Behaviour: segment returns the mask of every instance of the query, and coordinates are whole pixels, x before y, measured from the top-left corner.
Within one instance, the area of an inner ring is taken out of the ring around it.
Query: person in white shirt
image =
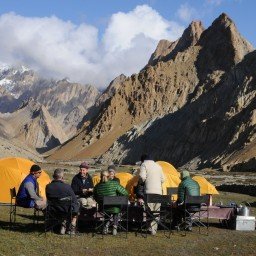
[[[139,175],[143,182],[144,182],[145,186],[144,191],[145,189],[145,194],[158,194],[162,195],[162,184],[165,180],[165,177],[163,173],[162,167],[158,164],[148,155],[145,154],[141,156],[141,162],[140,171]],[[152,235],[155,235],[157,231],[158,226],[156,221],[152,221],[150,225],[150,231]],[[155,203],[149,203],[148,206],[152,211],[154,211],[160,208],[161,204]]]

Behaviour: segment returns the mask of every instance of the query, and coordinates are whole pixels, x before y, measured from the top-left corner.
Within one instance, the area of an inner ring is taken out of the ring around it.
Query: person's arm
[[[128,196],[128,193],[126,189],[122,186],[118,184],[116,191],[118,195],[124,196]]]
[[[72,179],[72,181],[71,186],[75,194],[75,195],[79,195],[79,197],[82,193],[82,191],[77,181],[76,176]]]
[[[177,203],[180,204],[184,202],[185,192],[185,188],[183,184],[181,182],[180,185],[178,187],[178,196]]]
[[[146,180],[147,174],[147,170],[145,164],[143,164],[145,163],[141,164],[139,176],[140,176],[143,182]]]
[[[77,198],[72,188],[69,186],[70,191],[70,195],[72,199],[72,202],[76,204],[77,202],[78,204],[77,199]]]
[[[31,182],[26,182],[24,185],[24,186],[28,193],[31,199],[36,200],[42,200],[42,198],[37,195],[35,190],[34,187],[33,183]]]

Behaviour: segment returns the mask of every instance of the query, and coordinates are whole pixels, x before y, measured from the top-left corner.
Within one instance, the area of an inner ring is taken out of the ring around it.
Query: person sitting
[[[33,164],[30,169],[30,174],[25,177],[20,186],[16,197],[16,204],[19,206],[26,208],[34,208],[38,210],[44,210],[46,206],[46,201],[40,196],[39,195],[39,187],[37,181],[37,180],[41,175],[42,171],[40,166]]]
[[[128,196],[128,193],[125,188],[115,181],[111,180],[109,177],[109,172],[107,171],[102,171],[101,174],[101,179],[100,183],[97,184],[94,189],[94,197],[97,202],[98,202],[99,206],[99,210],[102,210],[102,204],[103,196]],[[111,214],[113,218],[113,229],[112,234],[115,235],[117,234],[118,218],[118,216],[120,212],[120,207],[116,206],[108,206],[104,209],[107,214]],[[105,225],[103,230],[103,234],[107,234],[111,223],[108,221]]]
[[[185,170],[181,172],[181,182],[178,187],[178,196],[176,206],[177,204],[176,212],[175,210],[174,215],[173,226],[177,226],[181,219],[184,214],[184,209],[185,193],[187,193],[192,196],[199,196],[200,194],[200,188],[199,184],[190,177],[190,173]],[[189,219],[187,219],[185,229],[189,231],[192,231],[192,221]]]
[[[117,182],[120,184],[120,179],[115,176],[116,170],[116,169],[115,165],[111,165],[108,167],[109,175],[109,179]]]
[[[64,220],[63,221],[61,225],[60,234],[64,235],[66,233],[67,223],[70,222],[70,230],[71,234],[75,234],[77,220],[77,216],[79,211],[79,205],[76,197],[74,193],[74,192],[69,184],[64,183],[63,179],[64,177],[64,170],[60,169],[56,169],[53,174],[53,181],[49,184],[46,187],[46,194],[47,200],[51,201],[52,200],[58,200],[67,198],[71,198],[71,203],[72,211],[73,215],[71,220],[66,219]],[[64,213],[67,213],[71,210],[68,208],[64,208]],[[63,213],[63,207],[59,209],[60,213]],[[58,212],[58,208],[56,208],[57,210]]]
[[[95,206],[96,204],[94,200],[93,199],[93,189],[94,187],[92,179],[88,172],[89,168],[88,162],[84,162],[80,164],[79,169],[79,173],[74,176],[72,180],[71,186],[75,194],[78,198],[78,202],[79,202],[81,208],[90,208]]]

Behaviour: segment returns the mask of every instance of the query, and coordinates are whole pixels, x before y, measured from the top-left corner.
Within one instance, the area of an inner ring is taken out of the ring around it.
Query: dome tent
[[[169,187],[173,188],[178,187],[181,181],[180,178],[180,173],[176,170],[174,166],[167,162],[161,161],[157,161],[157,162],[162,168],[163,172],[165,176],[165,181],[162,185],[163,193],[165,196],[167,193],[167,188]],[[172,197],[176,200],[177,198],[177,196]]]
[[[115,175],[120,181],[120,185],[123,185],[121,186],[126,187],[127,184],[129,180],[133,177],[130,173],[123,172],[119,172]],[[98,183],[100,182],[100,173],[96,173],[98,174],[94,174],[92,178],[94,186]]]
[[[219,193],[216,189],[214,185],[213,185],[203,177],[201,176],[195,176],[191,178],[196,181],[197,181],[200,187],[200,194],[204,195],[207,194],[211,194],[211,195],[215,194],[219,194]]]
[[[24,178],[30,173],[30,168],[35,163],[27,159],[21,158],[11,157],[13,158],[4,158],[0,159],[0,185],[1,183],[0,190],[0,202],[3,203],[10,203],[10,189],[14,187],[15,187],[17,192],[18,192],[19,187]],[[43,171],[38,181],[39,185],[39,192],[41,196],[45,197],[45,186],[51,181],[47,173]]]

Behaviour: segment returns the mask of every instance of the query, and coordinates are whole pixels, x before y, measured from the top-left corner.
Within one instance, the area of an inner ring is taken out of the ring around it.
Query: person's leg
[[[87,200],[87,205],[89,208],[96,207],[96,202],[92,197],[88,197]]]
[[[113,235],[117,235],[117,230],[119,219],[119,214],[113,214],[113,229],[112,233]]]
[[[64,235],[66,232],[67,224],[67,220],[63,220],[61,224],[60,233],[62,235]]]
[[[81,210],[81,208],[86,208],[88,204],[87,199],[85,198],[80,198],[79,197],[78,202]]]
[[[150,226],[150,230],[152,235],[155,235],[157,231],[158,227],[158,223],[157,221],[159,220],[160,216],[156,216],[154,213],[155,218],[152,222],[151,220]],[[159,211],[161,206],[161,204],[159,203],[149,203],[148,206],[149,207],[151,211]]]

